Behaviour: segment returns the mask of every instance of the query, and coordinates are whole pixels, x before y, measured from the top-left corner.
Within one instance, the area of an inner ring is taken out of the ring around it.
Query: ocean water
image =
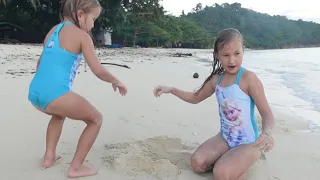
[[[263,83],[268,100],[271,106],[277,106],[287,110],[290,114],[302,119],[309,121],[311,131],[320,131],[320,52],[320,48],[302,48],[300,49],[263,50],[246,50],[244,55],[243,66],[248,69],[256,73]],[[212,56],[211,54],[202,54],[199,56],[199,63],[207,68],[211,68]]]

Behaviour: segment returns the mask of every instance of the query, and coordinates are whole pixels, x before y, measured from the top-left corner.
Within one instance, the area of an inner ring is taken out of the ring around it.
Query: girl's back
[[[70,22],[61,22],[61,23],[52,28],[45,39],[43,52],[42,53],[39,66],[36,74],[33,80],[30,88],[34,88],[38,89],[42,86],[47,85],[47,87],[58,86],[65,88],[71,89],[72,83],[75,76],[76,71],[80,64],[82,58],[81,49],[81,41],[80,37],[82,32],[75,26]]]

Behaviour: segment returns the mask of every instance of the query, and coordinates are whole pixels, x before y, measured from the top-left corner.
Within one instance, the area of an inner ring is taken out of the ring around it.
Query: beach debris
[[[266,160],[266,156],[264,152],[262,152],[260,158],[262,160]]]
[[[15,76],[24,76],[26,74],[35,74],[35,71],[33,70],[24,69],[16,70],[11,69],[7,70],[6,74],[12,75]]]
[[[171,56],[176,57],[183,57],[192,56],[192,53],[175,53]]]
[[[199,75],[196,71],[193,75],[193,78],[197,79],[199,76]]]
[[[126,68],[131,69],[130,67],[126,65],[122,65],[114,63],[100,63],[102,64],[113,65],[122,67]]]
[[[194,135],[192,136],[197,136],[199,134],[196,132],[191,133]]]
[[[132,69],[130,67],[126,65],[122,65],[114,63],[100,63],[103,65],[113,65],[123,67],[128,69]],[[88,63],[84,62],[84,72],[87,72],[87,64]]]

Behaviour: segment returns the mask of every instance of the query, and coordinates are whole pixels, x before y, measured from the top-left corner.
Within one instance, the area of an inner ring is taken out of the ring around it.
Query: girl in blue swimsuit
[[[204,142],[193,154],[191,158],[191,166],[195,172],[202,173],[213,169],[214,180],[243,180],[247,179],[247,171],[258,159],[262,152],[268,152],[273,148],[274,142],[271,134],[274,124],[274,118],[265,96],[263,86],[256,74],[242,67],[243,53],[244,53],[243,38],[241,34],[237,29],[223,29],[217,36],[214,46],[214,52],[213,71],[197,92],[187,92],[173,87],[159,86],[154,89],[154,93],[157,97],[164,93],[170,93],[187,102],[197,104],[216,93],[221,126],[218,134]],[[259,134],[254,112],[256,104],[262,118],[262,132]]]
[[[100,3],[96,0],[61,0],[61,12],[62,22],[52,28],[47,35],[44,41],[44,46],[42,54],[37,64],[37,71],[30,84],[28,99],[37,109],[47,114],[52,116],[47,128],[46,147],[42,166],[49,168],[54,164],[55,160],[59,158],[56,154],[56,147],[61,134],[63,123],[66,118],[84,121],[87,125],[82,134],[79,140],[76,152],[68,170],[68,177],[72,178],[95,175],[97,170],[82,165],[99,132],[103,119],[101,113],[83,97],[72,91],[72,85],[82,57],[86,60],[92,71],[99,79],[112,84],[114,90],[119,89],[121,96],[127,93],[126,87],[114,76],[101,65],[95,53],[92,40],[88,33],[94,27],[94,22],[100,14],[101,10]]]

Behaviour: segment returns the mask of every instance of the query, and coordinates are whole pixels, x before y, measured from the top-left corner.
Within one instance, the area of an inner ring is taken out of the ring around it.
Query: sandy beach
[[[199,104],[195,105],[186,103],[171,95],[165,95],[159,98],[153,97],[153,88],[157,85],[162,84],[169,85],[192,91],[199,87],[210,72],[196,61],[198,54],[208,54],[212,50],[158,49],[141,49],[125,48],[123,49],[111,49],[97,50],[101,62],[117,63],[129,66],[131,69],[116,66],[106,65],[109,70],[122,80],[128,89],[128,94],[123,97],[117,92],[113,92],[111,85],[104,82],[95,77],[89,68],[86,73],[83,63],[79,68],[74,84],[74,91],[88,99],[104,116],[103,126],[95,143],[87,158],[86,164],[91,165],[99,169],[99,175],[80,179],[95,180],[125,180],[129,179],[140,180],[212,180],[211,172],[201,175],[196,174],[190,169],[189,164],[191,154],[201,143],[218,133],[220,125],[216,100],[214,96]],[[42,169],[40,165],[41,159],[44,152],[46,127],[50,117],[37,111],[29,102],[27,98],[29,85],[42,49],[40,45],[2,45],[0,47],[0,77],[1,82],[0,103],[2,118],[0,122],[1,156],[0,180],[58,180],[67,179],[66,172],[73,157],[80,134],[85,126],[83,122],[66,120],[57,151],[62,158],[50,169]],[[266,155],[266,160],[262,159],[250,168],[249,180],[298,180],[302,179],[315,180],[320,180],[320,132],[309,132],[309,126],[308,122],[298,118],[284,108],[272,106],[276,121],[276,126],[274,131],[275,145],[274,150]],[[173,57],[174,53],[192,53],[194,56],[180,57]],[[274,99],[280,97],[273,93],[267,93],[267,98]],[[200,73],[198,80],[192,77],[195,72]],[[259,120],[259,113],[256,111]]]

